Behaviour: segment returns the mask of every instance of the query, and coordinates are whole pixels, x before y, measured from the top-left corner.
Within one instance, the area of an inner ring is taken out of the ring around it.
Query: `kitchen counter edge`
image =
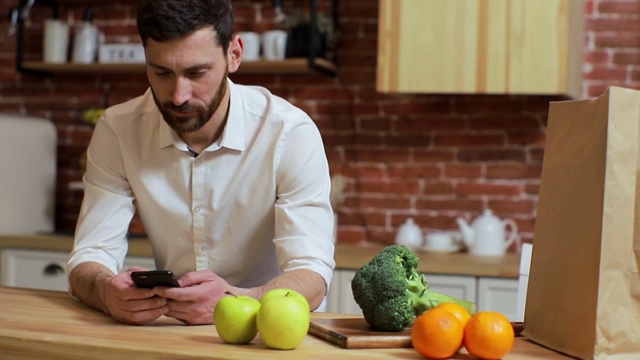
[[[518,278],[520,256],[515,253],[509,253],[501,257],[479,257],[470,255],[466,252],[442,253],[432,253],[417,249],[413,251],[419,256],[420,260],[418,270],[423,273],[434,274],[508,278]],[[73,237],[69,235],[49,235],[41,234],[27,235],[22,234],[18,235],[0,235],[0,249],[29,249],[33,250],[69,252],[73,245]],[[375,243],[365,243],[360,244],[338,243],[335,250],[336,270],[356,270],[376,255],[386,245]],[[140,237],[132,237],[129,241],[129,247],[128,256],[135,256],[148,257],[152,256],[152,250],[148,239]]]

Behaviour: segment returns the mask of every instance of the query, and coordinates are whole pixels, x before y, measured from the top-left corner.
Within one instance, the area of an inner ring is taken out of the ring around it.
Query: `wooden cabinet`
[[[581,92],[584,8],[584,0],[379,0],[378,60],[377,69],[377,90],[386,93],[440,93],[562,95],[579,99]]]
[[[66,264],[69,253],[58,251],[11,249],[5,249],[1,251],[0,270],[0,285],[50,290],[66,291],[68,287],[67,283]],[[145,257],[127,257],[124,265],[124,269],[134,266],[139,266],[151,269],[155,269],[155,265],[153,259]]]

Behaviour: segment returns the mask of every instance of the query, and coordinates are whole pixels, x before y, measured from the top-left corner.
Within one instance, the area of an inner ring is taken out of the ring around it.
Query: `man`
[[[332,237],[333,217],[329,201],[330,185],[328,166],[320,134],[312,121],[304,112],[263,88],[235,85],[227,76],[238,69],[242,59],[243,40],[233,33],[233,12],[229,0],[147,0],[139,6],[138,28],[145,50],[146,68],[150,89],[140,97],[108,109],[96,126],[88,151],[87,170],[83,180],[85,193],[75,236],[75,245],[68,262],[70,291],[80,300],[124,323],[143,324],[165,315],[189,324],[211,324],[216,303],[228,292],[260,298],[269,289],[289,288],[304,294],[313,310],[321,304],[331,280],[334,266]],[[136,288],[131,279],[131,269],[120,273],[127,250],[126,231],[136,208],[139,212],[152,246],[157,269],[171,270],[179,276],[180,287]]]

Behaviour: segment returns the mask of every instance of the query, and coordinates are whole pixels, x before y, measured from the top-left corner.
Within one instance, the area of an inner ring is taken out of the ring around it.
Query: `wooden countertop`
[[[5,248],[21,249],[40,250],[48,250],[70,252],[73,246],[74,240],[71,235],[45,234],[35,234],[33,235],[4,235],[0,236],[0,249]],[[148,257],[152,256],[152,250],[149,241],[145,238],[131,238],[129,242],[129,247],[128,256],[139,256]]]
[[[520,257],[514,253],[509,253],[502,257],[479,257],[470,255],[466,252],[444,253],[437,253],[415,250],[420,259],[418,270],[423,273],[491,277],[518,278]],[[370,243],[361,245],[345,244],[337,244],[335,253],[336,267],[342,269],[357,269],[370,260],[385,246]]]
[[[340,359],[423,359],[413,348],[387,349],[343,349],[311,335],[307,336],[298,348],[289,351],[269,350],[258,337],[249,345],[225,345],[217,334],[215,326],[188,326],[170,318],[163,318],[144,326],[134,326],[117,323],[105,314],[91,309],[63,292],[0,287],[0,351],[3,359],[105,359],[226,359]],[[564,356],[519,337],[510,353],[502,359],[509,360],[552,359],[569,359]],[[312,313],[312,319],[354,316],[325,313]],[[471,359],[470,355],[463,350],[452,359]]]
[[[519,278],[519,254],[509,253],[502,257],[480,257],[472,256],[465,252],[447,253],[431,253],[420,250],[415,250],[420,259],[419,271],[425,273],[453,275],[512,278]],[[73,237],[64,235],[23,235],[9,236],[0,236],[0,248],[15,248],[41,250],[70,251],[73,245]],[[379,244],[368,243],[362,244],[343,244],[337,243],[335,252],[336,268],[352,270],[358,269],[376,255],[384,246]],[[128,256],[152,256],[152,251],[148,240],[144,238],[130,238]]]

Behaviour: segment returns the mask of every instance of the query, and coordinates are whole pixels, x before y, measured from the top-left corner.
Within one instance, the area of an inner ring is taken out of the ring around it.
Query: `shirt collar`
[[[241,88],[228,79],[228,91],[230,91],[230,105],[227,119],[221,139],[210,145],[205,151],[212,151],[222,147],[241,151],[245,149],[244,134],[244,113],[243,98],[241,94]],[[159,147],[162,148],[174,145],[183,151],[187,151],[186,145],[169,125],[165,122],[152,97],[151,89],[148,89],[146,95],[148,98],[147,106],[152,106],[153,110],[151,112],[152,116],[156,117],[159,124]]]
[[[245,150],[245,140],[244,133],[245,129],[244,124],[245,119],[244,112],[243,97],[241,93],[242,89],[228,78],[228,89],[230,92],[230,104],[227,121],[225,127],[222,137],[221,146],[240,151]]]

